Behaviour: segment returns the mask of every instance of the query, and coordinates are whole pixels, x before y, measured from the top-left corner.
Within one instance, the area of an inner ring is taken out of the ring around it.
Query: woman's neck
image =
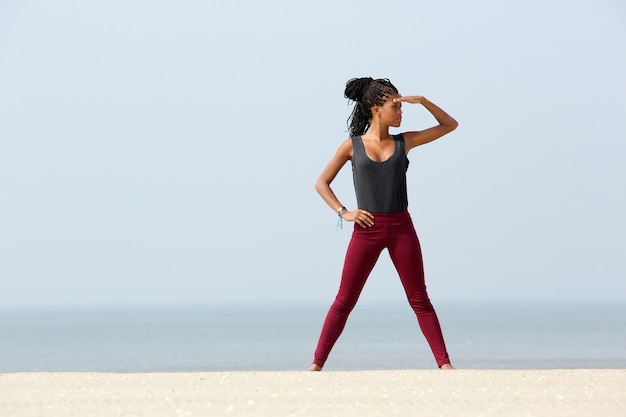
[[[363,135],[366,139],[371,140],[376,140],[378,141],[390,139],[391,135],[389,133],[389,126],[383,125],[372,120],[372,123],[365,134]]]

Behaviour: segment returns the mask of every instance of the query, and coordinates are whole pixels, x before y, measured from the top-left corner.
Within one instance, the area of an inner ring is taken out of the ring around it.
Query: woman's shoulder
[[[400,142],[404,142],[404,133],[400,133],[392,135],[394,141]]]
[[[353,155],[353,138],[349,138],[345,140],[344,140],[337,150],[337,155],[341,155],[347,159],[351,159]]]

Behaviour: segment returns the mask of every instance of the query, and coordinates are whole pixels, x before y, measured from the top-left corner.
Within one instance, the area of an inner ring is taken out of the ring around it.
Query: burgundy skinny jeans
[[[356,304],[367,279],[384,248],[388,249],[392,261],[398,273],[410,304],[417,317],[419,325],[433,353],[439,367],[450,362],[437,315],[429,299],[425,285],[423,265],[420,244],[408,211],[391,214],[374,214],[374,227],[364,229],[356,224],[347,251],[339,291],[326,317],[316,349],[313,364],[323,367],[334,345],[344,328],[350,313]]]

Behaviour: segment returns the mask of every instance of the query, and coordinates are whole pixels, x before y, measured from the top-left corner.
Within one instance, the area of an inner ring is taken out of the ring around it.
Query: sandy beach
[[[505,416],[585,416],[626,417],[626,370],[520,370],[510,371],[476,370],[443,371],[435,370],[405,370],[407,371],[310,372],[240,372],[132,374],[94,373],[22,373],[0,374],[0,413],[1,417],[54,416],[272,416]]]

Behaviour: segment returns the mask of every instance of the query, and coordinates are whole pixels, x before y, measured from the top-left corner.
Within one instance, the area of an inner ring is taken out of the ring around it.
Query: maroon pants
[[[438,366],[449,363],[449,359],[437,315],[428,297],[425,284],[422,258],[420,244],[408,211],[391,214],[374,214],[374,227],[364,229],[355,223],[353,234],[347,250],[339,291],[326,317],[316,349],[313,363],[323,367],[331,350],[344,328],[350,313],[356,304],[367,279],[383,249],[387,248],[393,263],[398,273],[410,304],[416,315],[420,327],[434,355]]]

